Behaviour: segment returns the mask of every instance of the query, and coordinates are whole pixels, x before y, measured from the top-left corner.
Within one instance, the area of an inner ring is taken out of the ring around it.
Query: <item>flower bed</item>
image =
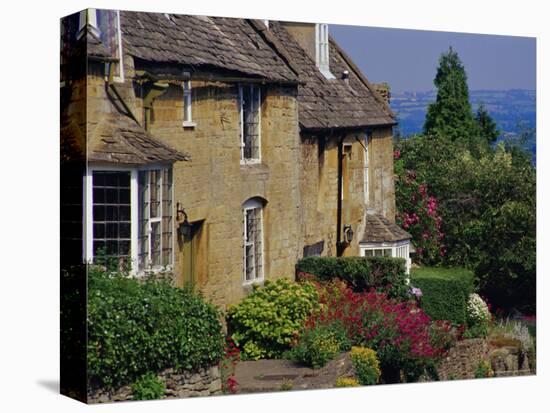
[[[301,336],[307,337],[307,332],[320,326],[342,326],[349,341],[354,345],[369,347],[376,351],[381,366],[383,381],[388,382],[400,381],[401,373],[406,381],[414,381],[433,366],[434,361],[446,352],[448,341],[440,339],[433,340],[432,320],[412,301],[400,302],[390,298],[386,294],[374,291],[359,293],[355,292],[342,282],[332,282],[327,284],[317,284],[320,300],[320,310],[311,316],[307,321]],[[451,335],[450,330],[439,329],[439,336],[446,334]]]

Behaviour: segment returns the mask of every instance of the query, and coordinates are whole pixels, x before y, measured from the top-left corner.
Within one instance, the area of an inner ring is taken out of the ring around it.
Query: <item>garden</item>
[[[310,257],[298,261],[295,280],[282,278],[257,287],[239,303],[228,308],[225,314],[191,290],[172,287],[169,276],[136,279],[123,272],[95,266],[89,270],[88,299],[88,381],[91,401],[98,402],[241,393],[259,391],[338,387],[455,379],[533,373],[536,359],[534,331],[518,320],[499,320],[491,313],[489,304],[477,294],[473,273],[463,269],[415,268],[409,278],[405,273],[403,259],[381,257]]]

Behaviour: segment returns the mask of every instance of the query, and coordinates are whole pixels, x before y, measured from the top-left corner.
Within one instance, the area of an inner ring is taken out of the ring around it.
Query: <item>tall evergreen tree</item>
[[[434,82],[437,89],[437,97],[435,102],[429,105],[424,126],[424,133],[438,135],[449,139],[453,141],[460,140],[470,141],[473,136],[478,135],[478,130],[469,100],[469,92],[467,82],[467,75],[463,65],[457,53],[450,47],[448,51],[440,56],[438,69]]]
[[[497,139],[500,133],[495,122],[491,117],[485,108],[483,104],[478,106],[477,112],[475,117],[479,130],[480,137],[484,138],[489,144],[493,144]]]

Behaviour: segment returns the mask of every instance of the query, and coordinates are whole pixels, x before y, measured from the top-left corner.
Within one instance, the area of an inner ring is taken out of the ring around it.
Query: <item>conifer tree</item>
[[[467,82],[467,75],[463,65],[457,53],[450,47],[448,51],[440,56],[437,72],[434,82],[437,89],[437,97],[435,102],[429,105],[424,126],[424,133],[441,136],[454,141],[459,140],[470,141],[473,136],[478,135],[478,130],[469,100],[469,92]]]
[[[480,136],[486,140],[488,144],[493,144],[497,139],[500,133],[495,122],[491,117],[485,108],[483,104],[478,106],[477,112],[475,117],[477,124],[479,128],[479,132]]]

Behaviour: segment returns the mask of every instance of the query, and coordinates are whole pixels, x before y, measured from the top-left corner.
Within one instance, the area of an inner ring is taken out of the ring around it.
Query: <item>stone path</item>
[[[297,365],[290,361],[286,360],[271,360],[243,361],[238,363],[236,367],[235,376],[238,383],[238,392],[243,393],[278,391],[285,389],[290,390],[317,389],[334,387],[335,382],[337,377],[344,376],[352,376],[352,370],[349,353],[344,353],[329,363],[324,367],[317,370]]]

